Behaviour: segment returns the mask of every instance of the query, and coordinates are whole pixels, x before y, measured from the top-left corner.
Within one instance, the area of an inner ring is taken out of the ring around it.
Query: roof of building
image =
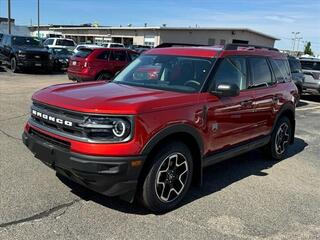
[[[211,27],[172,27],[158,26],[136,27],[132,26],[132,27],[123,26],[119,27],[103,26],[78,26],[80,25],[74,26],[61,26],[57,27],[52,25],[49,30],[91,30],[95,29],[104,30],[149,30],[165,30],[184,31],[182,30],[201,31],[205,30],[208,31],[245,31],[249,32],[268,38],[275,40],[280,40],[279,38],[254,30],[247,28],[233,28]]]

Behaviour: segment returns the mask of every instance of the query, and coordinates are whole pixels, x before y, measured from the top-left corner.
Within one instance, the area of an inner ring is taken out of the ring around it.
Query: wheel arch
[[[199,132],[193,127],[189,125],[185,124],[176,124],[171,126],[164,129],[151,138],[142,151],[142,155],[147,156],[146,160],[142,168],[138,181],[139,183],[143,183],[143,178],[147,175],[147,170],[150,168],[152,156],[155,154],[162,145],[167,143],[170,141],[178,141],[182,142],[187,145],[190,150],[193,157],[194,169],[193,179],[193,183],[202,184],[202,168],[203,144],[202,139]]]
[[[111,75],[112,77],[113,75],[110,71],[106,70],[102,70],[98,72],[95,77],[95,80],[97,80],[100,75],[104,73],[107,73]]]
[[[292,127],[292,135],[290,141],[291,145],[294,141],[295,129],[296,122],[295,124],[295,106],[291,103],[285,103],[287,104],[283,105],[277,114],[273,125],[272,131],[273,133],[274,127],[275,129],[277,123],[280,118],[285,116],[286,117],[289,119]]]

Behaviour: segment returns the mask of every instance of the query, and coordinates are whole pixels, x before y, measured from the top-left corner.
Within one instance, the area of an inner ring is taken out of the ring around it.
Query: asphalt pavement
[[[305,96],[297,110],[297,126],[295,142],[290,148],[289,158],[279,162],[271,161],[259,151],[254,151],[206,169],[204,175],[204,183],[202,187],[193,187],[180,207],[173,211],[160,215],[152,214],[136,204],[131,205],[116,198],[105,197],[83,188],[65,179],[57,177],[54,172],[34,157],[21,141],[21,135],[30,110],[30,98],[33,92],[49,85],[69,82],[65,74],[14,74],[0,67],[0,239],[22,239],[26,240],[49,239],[198,239],[313,239],[320,239],[320,97]]]

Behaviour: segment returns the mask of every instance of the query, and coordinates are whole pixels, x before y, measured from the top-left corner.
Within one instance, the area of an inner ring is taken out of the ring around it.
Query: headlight
[[[52,54],[49,54],[48,58],[49,56],[49,60],[52,60],[53,57]]]
[[[18,52],[18,57],[21,58],[26,58],[26,53],[20,50]]]
[[[131,140],[132,136],[133,121],[133,117],[117,117],[111,116],[109,117],[91,116],[86,119],[84,123],[78,125],[83,128],[86,135],[89,139],[103,141],[121,142],[125,142]]]

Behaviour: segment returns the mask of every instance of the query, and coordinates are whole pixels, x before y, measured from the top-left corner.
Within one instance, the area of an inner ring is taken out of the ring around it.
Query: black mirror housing
[[[219,83],[216,88],[212,93],[218,96],[225,97],[231,97],[238,96],[240,94],[240,90],[238,86],[236,84],[224,83]]]

